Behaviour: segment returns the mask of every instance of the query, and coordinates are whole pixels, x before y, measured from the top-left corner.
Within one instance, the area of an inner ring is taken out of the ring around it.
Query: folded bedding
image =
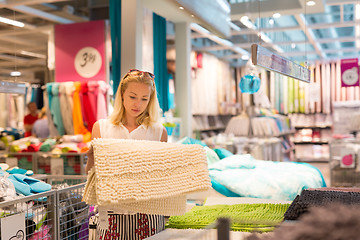
[[[290,162],[278,162],[258,160],[254,159],[251,155],[247,154],[242,155],[234,155],[223,159],[209,166],[209,172],[211,179],[219,185],[213,185],[214,190],[218,190],[220,185],[241,197],[247,197],[282,200],[291,201],[303,190],[310,188],[316,188],[327,187],[321,173],[318,169],[309,164]],[[221,193],[226,192],[222,188]]]

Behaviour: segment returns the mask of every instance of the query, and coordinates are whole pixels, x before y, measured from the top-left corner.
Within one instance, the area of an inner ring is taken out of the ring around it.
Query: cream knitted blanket
[[[207,165],[206,154],[202,146],[198,145],[187,145],[152,141],[98,138],[92,141],[94,152],[95,165],[88,174],[88,180],[84,191],[83,200],[89,204],[102,206],[117,207],[133,212],[152,214],[159,214],[168,216],[185,214],[186,204],[186,194],[209,189],[211,186]]]

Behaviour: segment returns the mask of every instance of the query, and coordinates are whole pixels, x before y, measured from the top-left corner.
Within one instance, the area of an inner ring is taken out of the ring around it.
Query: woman
[[[114,110],[108,119],[103,119],[96,122],[92,129],[92,138],[114,138],[144,140],[159,141],[167,142],[167,133],[165,128],[158,122],[159,116],[159,107],[153,74],[135,69],[132,69],[123,77],[118,88],[115,99]],[[100,239],[142,239],[152,235],[163,230],[165,225],[164,216],[135,213],[130,213],[125,209],[106,209],[109,222],[112,222],[108,229],[102,229],[99,224],[96,231]],[[88,161],[86,167],[86,173],[93,167],[94,163],[92,148],[88,154]],[[101,216],[103,211],[99,211]],[[110,215],[109,210],[113,211]]]

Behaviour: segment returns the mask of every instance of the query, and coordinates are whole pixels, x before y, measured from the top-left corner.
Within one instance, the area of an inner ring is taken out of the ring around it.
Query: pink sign
[[[101,20],[102,21],[93,21],[81,23],[56,25],[55,28],[55,81],[58,82],[75,81],[86,82],[92,80],[99,80],[106,81],[105,60],[105,21]]]
[[[359,86],[359,72],[358,59],[356,58],[352,59],[342,59],[341,62],[341,81],[342,87],[346,87]]]

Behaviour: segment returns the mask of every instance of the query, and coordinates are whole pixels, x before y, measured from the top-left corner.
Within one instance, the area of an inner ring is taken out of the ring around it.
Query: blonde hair
[[[129,72],[122,78],[116,93],[114,105],[114,110],[109,117],[110,121],[115,125],[119,125],[120,123],[125,124],[125,109],[123,103],[123,95],[128,86],[128,84],[132,82],[139,83],[143,83],[147,85],[151,88],[150,98],[147,106],[143,113],[142,113],[137,117],[136,122],[139,125],[143,124],[146,126],[150,126],[154,123],[158,121],[160,108],[158,102],[156,89],[154,79],[149,72],[143,72],[139,70],[135,70],[130,72]]]

